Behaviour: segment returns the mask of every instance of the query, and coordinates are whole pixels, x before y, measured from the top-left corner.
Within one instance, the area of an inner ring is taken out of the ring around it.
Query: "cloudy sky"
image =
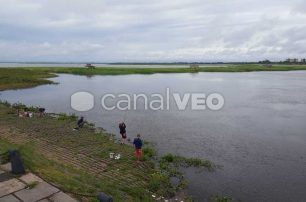
[[[80,62],[88,61],[105,62],[154,62],[197,61],[211,62],[222,61],[256,61],[264,59],[281,60],[291,57],[301,58],[306,56],[306,0],[167,0],[74,0],[0,0],[0,61],[35,61]]]

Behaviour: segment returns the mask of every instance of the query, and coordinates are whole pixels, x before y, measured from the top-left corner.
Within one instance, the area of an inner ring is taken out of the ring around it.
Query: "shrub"
[[[58,119],[59,120],[67,120],[76,121],[77,120],[77,116],[75,114],[69,115],[68,115],[64,113],[60,113]]]
[[[1,104],[7,107],[11,107],[11,105],[8,101],[4,100],[0,100],[0,104]]]
[[[169,196],[173,194],[174,193],[174,189],[172,187],[168,176],[164,173],[159,171],[160,172],[156,172],[150,175],[149,188],[149,190],[160,195]]]
[[[145,147],[143,150],[143,154],[148,157],[151,158],[155,156],[156,155],[156,151],[152,148],[148,147]]]

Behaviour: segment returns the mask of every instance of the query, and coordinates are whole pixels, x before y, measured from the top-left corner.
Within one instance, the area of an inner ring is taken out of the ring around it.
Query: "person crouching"
[[[77,127],[74,129],[79,130],[81,127],[82,129],[85,123],[83,115],[81,118],[80,116],[80,118],[77,122]]]

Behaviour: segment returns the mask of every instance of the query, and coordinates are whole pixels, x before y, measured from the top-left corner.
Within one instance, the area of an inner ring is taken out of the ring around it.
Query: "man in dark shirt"
[[[124,144],[125,139],[127,138],[126,131],[126,126],[124,122],[123,122],[119,124],[119,126],[121,137],[121,144]]]
[[[143,144],[141,139],[140,138],[140,133],[139,135],[138,133],[137,138],[134,139],[133,143],[135,147],[135,154],[137,161],[138,162],[139,162],[142,156],[142,146]]]

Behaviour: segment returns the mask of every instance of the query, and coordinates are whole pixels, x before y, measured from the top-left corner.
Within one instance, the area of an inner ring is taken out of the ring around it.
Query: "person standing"
[[[126,126],[124,122],[120,123],[119,122],[119,126],[121,137],[121,144],[124,144],[126,137],[127,139],[126,130]]]
[[[137,138],[135,138],[133,142],[135,149],[135,154],[137,161],[138,162],[139,162],[142,156],[142,146],[143,144],[141,139],[140,138],[140,134],[137,134]]]

